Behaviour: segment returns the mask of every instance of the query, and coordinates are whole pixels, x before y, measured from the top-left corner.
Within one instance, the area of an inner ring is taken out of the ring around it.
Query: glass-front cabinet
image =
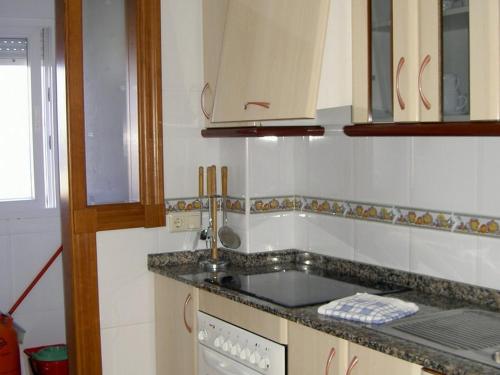
[[[353,123],[457,122],[500,119],[500,0],[353,0]]]

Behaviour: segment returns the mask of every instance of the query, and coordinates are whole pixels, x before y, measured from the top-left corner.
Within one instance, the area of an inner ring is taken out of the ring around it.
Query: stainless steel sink
[[[500,356],[500,313],[469,309],[458,309],[446,311],[405,319],[379,328],[383,331],[392,335],[420,343],[447,352],[483,363],[500,369],[500,362],[496,362]]]

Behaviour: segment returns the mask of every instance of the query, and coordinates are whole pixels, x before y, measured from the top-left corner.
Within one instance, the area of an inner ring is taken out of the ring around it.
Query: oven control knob
[[[258,364],[259,368],[264,369],[268,369],[270,366],[270,362],[269,358],[265,357],[261,359]]]
[[[205,330],[200,330],[198,334],[198,338],[201,342],[202,341],[208,338],[208,332]]]
[[[239,355],[241,360],[247,360],[249,358],[250,354],[250,350],[247,348],[245,348],[241,350],[240,355]]]
[[[227,352],[231,350],[232,348],[232,342],[229,340],[227,340],[227,341],[223,343],[222,348],[224,352]]]
[[[218,336],[214,341],[214,346],[217,348],[221,347],[223,345],[224,341],[224,337],[222,336]]]
[[[235,344],[237,345],[232,346],[231,350],[231,354],[234,356],[239,356],[241,352],[241,346],[239,344]]]
[[[254,352],[250,354],[249,361],[252,364],[257,364],[259,363],[261,358],[260,354],[256,351],[254,351]]]

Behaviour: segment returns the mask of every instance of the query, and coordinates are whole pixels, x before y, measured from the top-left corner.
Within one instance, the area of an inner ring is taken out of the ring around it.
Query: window
[[[53,97],[51,99],[53,59],[50,49],[51,43],[50,29],[37,26],[7,26],[0,24],[0,182],[0,215],[20,215],[47,208],[55,208],[57,195],[56,182],[56,168],[54,144]]]

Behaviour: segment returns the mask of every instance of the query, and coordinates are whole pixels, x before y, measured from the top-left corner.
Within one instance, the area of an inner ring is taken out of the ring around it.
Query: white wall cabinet
[[[156,363],[157,375],[197,375],[197,340],[196,313],[198,309],[198,289],[163,276],[155,275],[155,308],[156,330]]]
[[[330,0],[231,0],[228,6],[212,118],[212,122],[227,122],[273,120],[296,118],[315,118],[323,54],[329,11]]]
[[[353,123],[384,122],[450,122],[500,119],[500,70],[498,62],[500,55],[500,0],[471,0],[467,3],[457,2],[443,2],[439,0],[400,0],[396,1],[382,0],[376,2],[364,0],[353,0],[353,33],[356,37],[353,52]]]

